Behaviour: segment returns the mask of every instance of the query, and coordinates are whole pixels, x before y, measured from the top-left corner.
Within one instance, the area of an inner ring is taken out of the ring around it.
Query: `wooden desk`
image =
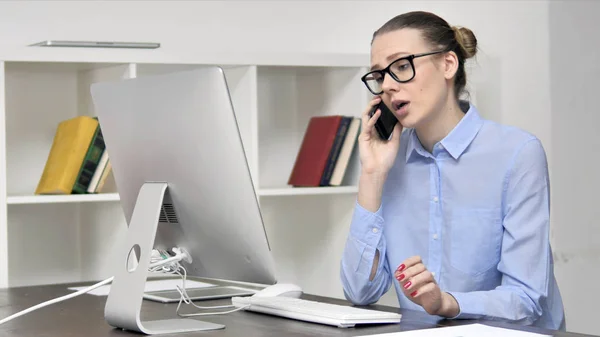
[[[401,324],[381,325],[344,329],[254,313],[241,311],[225,315],[197,317],[198,319],[226,325],[225,329],[205,332],[168,335],[160,336],[203,336],[207,337],[218,336],[223,337],[240,336],[244,337],[265,336],[355,336],[384,333],[469,323],[474,321],[457,321],[441,320],[421,312],[412,311],[377,305],[373,308],[388,311],[398,311],[403,315]],[[35,336],[52,337],[84,336],[89,337],[122,336],[142,335],[113,328],[104,321],[104,309],[106,298],[85,294],[80,296],[37,310],[0,325],[0,337],[31,337]],[[68,294],[68,287],[88,284],[71,284],[0,289],[0,319],[45,301]],[[155,319],[178,318],[175,312],[177,304],[164,304],[143,300],[142,311],[142,319]],[[529,327],[525,328],[499,323],[486,323],[492,325],[543,333],[566,337],[583,336],[578,334],[554,332]],[[342,300],[306,295],[304,298],[340,304],[348,304]],[[204,301],[203,305],[212,305],[227,304],[230,300]],[[194,308],[183,304],[182,313],[197,312]]]

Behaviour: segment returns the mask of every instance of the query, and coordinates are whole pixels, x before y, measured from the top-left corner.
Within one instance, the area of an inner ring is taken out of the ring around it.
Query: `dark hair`
[[[430,12],[418,11],[414,11],[399,15],[387,21],[384,25],[374,32],[372,42],[379,35],[405,28],[411,28],[419,30],[426,41],[434,48],[439,48],[443,50],[452,51],[456,53],[459,63],[454,81],[455,87],[455,94],[457,98],[463,92],[466,85],[466,75],[464,67],[465,60],[474,56],[477,51],[477,40],[473,32],[469,28],[451,26],[442,18]]]

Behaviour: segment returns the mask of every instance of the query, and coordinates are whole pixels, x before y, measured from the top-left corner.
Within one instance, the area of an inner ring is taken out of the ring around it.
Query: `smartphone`
[[[379,108],[381,113],[378,119],[375,124],[375,128],[379,135],[382,140],[389,140],[393,132],[394,127],[398,121],[396,117],[383,101],[380,101],[380,103],[374,106],[369,115],[371,118]]]

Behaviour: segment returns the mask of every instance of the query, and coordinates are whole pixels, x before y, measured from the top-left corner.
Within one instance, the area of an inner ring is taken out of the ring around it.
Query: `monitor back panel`
[[[223,70],[217,67],[207,67],[194,70],[111,82],[92,84],[92,95],[113,169],[114,176],[127,222],[129,222],[140,187],[146,182],[168,182],[168,191],[180,225],[179,234],[160,224],[158,242],[176,240],[190,252],[194,260],[188,271],[191,275],[268,284],[275,283],[274,265],[256,197]]]

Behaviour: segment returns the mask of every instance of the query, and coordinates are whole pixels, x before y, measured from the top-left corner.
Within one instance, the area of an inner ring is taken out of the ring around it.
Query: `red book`
[[[287,184],[298,187],[316,187],[320,186],[321,178],[327,165],[329,156],[335,140],[339,126],[343,117],[339,115],[333,116],[320,116],[311,118],[308,125],[292,171]]]

